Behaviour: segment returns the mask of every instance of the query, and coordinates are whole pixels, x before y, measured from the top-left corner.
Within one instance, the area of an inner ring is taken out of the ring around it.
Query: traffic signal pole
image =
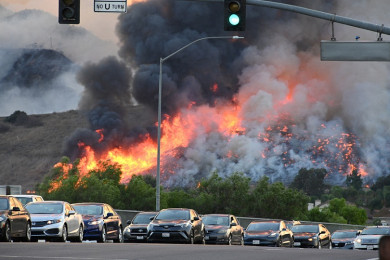
[[[258,0],[246,0],[247,5],[253,5],[271,8],[283,10],[297,13],[329,21],[363,29],[375,32],[382,34],[390,35],[390,28],[383,25],[380,25],[358,20],[349,18],[311,9],[292,5],[282,3],[278,3],[270,1]],[[219,2],[223,3],[225,0],[182,0],[185,1],[210,2]]]

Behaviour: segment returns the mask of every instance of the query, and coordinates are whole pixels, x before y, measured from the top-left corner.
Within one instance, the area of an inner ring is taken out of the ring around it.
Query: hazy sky
[[[117,40],[115,33],[115,26],[117,21],[118,13],[94,13],[94,0],[81,0],[81,4],[80,25],[77,25],[83,27],[92,32],[97,36],[103,39],[116,42]],[[1,0],[0,3],[7,8],[13,11],[20,11],[26,9],[37,9],[45,11],[50,13],[58,17],[58,0]],[[127,0],[128,4],[131,4],[132,0]]]

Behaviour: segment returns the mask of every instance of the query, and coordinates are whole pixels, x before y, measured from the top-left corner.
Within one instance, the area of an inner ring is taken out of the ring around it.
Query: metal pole
[[[210,37],[206,37],[195,40],[192,42],[186,45],[169,55],[164,58],[160,58],[160,68],[159,77],[158,110],[158,120],[157,143],[157,163],[156,186],[156,211],[160,211],[160,157],[161,137],[161,106],[162,100],[161,102],[162,96],[162,66],[163,62],[184,49],[197,42],[202,40],[211,39],[220,39],[224,38],[233,39],[241,39],[245,37],[235,36],[212,36]]]
[[[390,28],[385,26],[371,23],[337,15],[324,12],[302,7],[269,1],[259,0],[246,0],[247,5],[253,5],[266,7],[278,9],[297,13],[317,18],[334,22],[372,31],[376,32],[380,34],[385,34],[390,35]],[[223,0],[195,0],[201,2],[223,2]],[[193,0],[180,0],[183,1],[195,1]]]

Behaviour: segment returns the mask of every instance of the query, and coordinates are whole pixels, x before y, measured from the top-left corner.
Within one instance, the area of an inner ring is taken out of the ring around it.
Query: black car
[[[244,235],[243,229],[234,215],[224,214],[208,214],[202,216],[202,220],[205,227],[205,243],[222,244],[226,244],[230,245],[234,243],[243,245],[243,233]]]
[[[0,240],[5,242],[16,241],[20,241],[31,242],[31,220],[29,212],[24,208],[22,203],[17,199],[12,196],[0,196]]]
[[[352,249],[354,248],[354,242],[356,238],[360,233],[362,231],[358,230],[337,230],[332,233],[331,238],[332,244],[332,248]]]
[[[294,237],[292,232],[288,229],[283,221],[252,221],[245,230],[244,235],[244,245],[256,245],[275,246],[279,247],[284,246],[293,247],[294,241]]]
[[[105,243],[108,240],[112,240],[117,243],[123,243],[123,228],[121,218],[116,212],[109,204],[103,203],[89,203],[76,203],[72,205],[78,213],[82,215],[83,220],[84,224],[84,240],[97,240],[97,242]]]
[[[147,242],[183,242],[192,244],[195,243],[205,243],[204,237],[205,231],[204,225],[201,219],[196,211],[192,209],[178,208],[162,209],[150,223],[147,228],[148,232]]]
[[[151,221],[157,214],[157,212],[139,212],[132,220],[127,221],[128,226],[125,228],[124,233],[124,241],[127,242],[135,241],[140,242],[145,242],[147,238],[147,227]]]
[[[331,235],[327,228],[322,224],[299,224],[301,225],[296,225],[292,227],[292,231],[294,234],[294,247],[312,247],[320,249],[324,247],[332,248]]]

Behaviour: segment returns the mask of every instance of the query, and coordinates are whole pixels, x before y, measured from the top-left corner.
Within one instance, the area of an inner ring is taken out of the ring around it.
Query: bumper
[[[34,227],[34,225],[31,229],[31,234],[32,238],[54,238],[61,237],[63,228],[63,223],[58,223],[56,224],[48,225],[41,227]]]
[[[342,243],[332,242],[332,248],[335,249],[354,249],[354,244],[352,243]]]
[[[215,233],[213,234],[205,234],[205,242],[208,244],[224,244],[228,243],[228,237],[226,233],[219,234]]]
[[[278,237],[244,237],[244,245],[249,245],[260,246],[258,245],[265,246],[275,246],[277,243]]]
[[[142,233],[132,234],[131,232],[125,231],[124,234],[124,239],[125,241],[140,242],[145,242],[147,239],[147,235],[146,233]]]
[[[101,237],[102,231],[102,226],[96,225],[88,225],[90,226],[85,225],[84,234],[84,240],[94,239],[99,239]]]
[[[164,232],[156,231],[152,231],[147,238],[147,241],[150,242],[188,242],[189,240],[189,234],[186,233],[188,232],[182,231],[178,231],[170,232],[168,231]]]
[[[303,240],[299,240],[295,239],[294,242],[294,247],[317,247],[318,245],[318,243],[316,239],[311,240],[313,241]]]
[[[377,244],[364,244],[354,243],[354,249],[367,250],[377,250],[379,249],[379,245]]]

